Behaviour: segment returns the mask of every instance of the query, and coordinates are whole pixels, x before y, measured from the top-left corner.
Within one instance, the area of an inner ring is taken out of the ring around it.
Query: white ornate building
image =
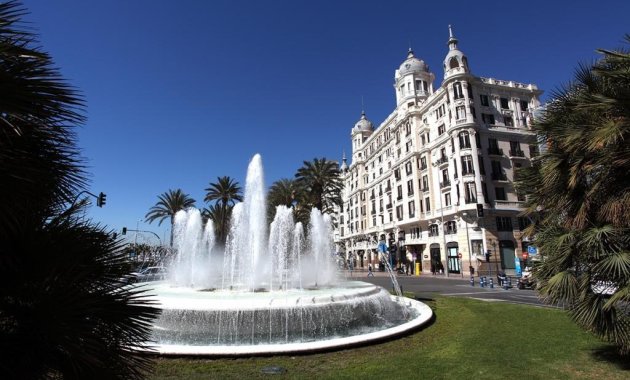
[[[376,129],[363,113],[352,130],[352,157],[349,167],[344,154],[342,167],[343,189],[343,209],[339,210],[336,240],[339,250],[348,258],[354,257],[357,266],[378,265],[377,242],[383,235],[395,249],[400,260],[419,264],[424,272],[443,270],[450,275],[468,274],[471,267],[482,274],[501,269],[510,274],[518,270],[527,242],[522,240],[521,233],[528,220],[518,216],[524,203],[514,187],[514,177],[519,168],[529,166],[537,151],[536,138],[530,127],[532,113],[539,105],[540,92],[535,85],[475,76],[470,70],[468,62],[449,26],[448,52],[443,62],[444,80],[438,88],[434,88],[434,76],[425,62],[416,57],[410,48],[406,59],[394,73],[394,82],[397,104],[392,112]],[[488,264],[485,255],[488,251],[492,253]],[[478,207],[483,213],[478,218]]]

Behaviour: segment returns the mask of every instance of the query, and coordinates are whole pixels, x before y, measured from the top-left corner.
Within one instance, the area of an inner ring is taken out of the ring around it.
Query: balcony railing
[[[495,155],[502,156],[503,154],[503,150],[499,148],[488,148],[488,154],[491,155]]]
[[[525,157],[524,152],[521,150],[510,150],[510,156],[513,157]]]
[[[441,189],[447,187],[451,186],[451,181],[449,180],[447,181],[445,181],[440,183],[440,187]]]
[[[429,187],[427,186],[425,186],[420,189],[424,192],[428,192],[429,191]]]
[[[469,170],[463,171],[462,170],[462,175],[465,176],[470,175],[474,175],[475,173],[474,169]]]
[[[440,157],[437,161],[437,164],[440,165],[447,163],[448,163],[448,158],[444,156]]]
[[[393,206],[392,203],[388,203],[386,206],[387,209],[392,209]]]
[[[503,181],[507,180],[507,175],[506,177],[505,173],[491,173],[491,176],[492,180],[497,181]]]

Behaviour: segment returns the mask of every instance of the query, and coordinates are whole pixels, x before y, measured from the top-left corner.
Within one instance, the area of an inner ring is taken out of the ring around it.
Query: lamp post
[[[463,212],[462,215],[462,219],[464,220],[466,227],[467,245],[468,249],[469,263],[469,272],[473,272],[472,271],[472,260],[471,247],[469,235],[468,226],[468,222],[466,218],[469,215],[465,212]],[[470,273],[472,277],[473,274],[474,273]]]
[[[493,256],[495,256],[495,266],[497,274],[499,272],[497,259],[496,256],[496,241],[492,241],[491,246],[492,244],[493,250]]]

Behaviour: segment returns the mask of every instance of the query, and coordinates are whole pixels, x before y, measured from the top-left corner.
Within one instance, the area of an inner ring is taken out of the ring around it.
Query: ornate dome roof
[[[360,119],[355,125],[355,126],[352,131],[353,133],[364,132],[371,132],[374,130],[372,122],[367,119],[364,112],[363,111]]]
[[[428,72],[429,68],[427,64],[422,60],[415,57],[413,51],[410,49],[408,53],[407,59],[400,65],[399,70],[399,75],[403,75],[414,72]]]

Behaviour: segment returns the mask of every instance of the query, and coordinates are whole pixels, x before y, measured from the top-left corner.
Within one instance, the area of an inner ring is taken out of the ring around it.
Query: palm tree
[[[217,182],[211,182],[206,190],[206,195],[203,201],[208,202],[215,201],[215,206],[210,208],[208,212],[213,216],[212,218],[214,222],[217,238],[217,242],[224,244],[227,237],[227,233],[229,229],[229,222],[232,208],[237,201],[242,201],[241,188],[238,182],[228,176],[217,177]]]
[[[272,221],[275,216],[275,211],[277,206],[282,205],[293,208],[294,219],[301,222],[306,226],[308,223],[310,216],[310,204],[307,200],[306,195],[298,185],[297,180],[283,178],[273,183],[269,189],[267,196],[267,206],[268,220]]]
[[[581,326],[616,345],[622,354],[630,355],[630,240],[630,183],[627,176],[630,171],[630,71],[630,56],[627,52],[600,50],[604,57],[592,66],[582,66],[577,70],[575,82],[557,92],[545,111],[541,120],[534,126],[546,148],[534,165],[523,172],[519,186],[528,196],[527,214],[534,222],[528,231],[546,259],[534,269],[541,293],[549,302],[566,304],[572,319]],[[630,44],[630,35],[625,38]]]
[[[119,279],[129,270],[121,245],[105,228],[81,220],[76,211],[82,206],[68,207],[77,194],[86,189],[86,175],[76,142],[75,127],[83,123],[83,101],[54,68],[51,57],[39,48],[34,35],[24,28],[21,19],[26,12],[16,2],[0,3],[0,130],[0,199],[0,334],[0,367],[4,378],[140,378],[151,364],[150,359],[136,355],[133,348],[149,339],[151,322],[157,313],[138,291],[120,287]]]
[[[318,159],[316,158],[312,161],[304,161],[302,166],[295,175],[297,184],[306,197],[311,206],[317,208],[323,212],[330,213],[334,212],[334,206],[341,206],[342,202],[341,197],[341,193],[342,185],[338,163],[324,158]]]
[[[173,241],[173,227],[175,214],[181,210],[185,210],[190,207],[194,207],[195,201],[187,194],[186,194],[180,189],[173,190],[169,189],[168,191],[158,196],[158,201],[149,211],[145,216],[145,220],[149,223],[158,220],[158,226],[161,225],[164,220],[169,219],[171,228],[170,239],[170,244],[172,247]]]

